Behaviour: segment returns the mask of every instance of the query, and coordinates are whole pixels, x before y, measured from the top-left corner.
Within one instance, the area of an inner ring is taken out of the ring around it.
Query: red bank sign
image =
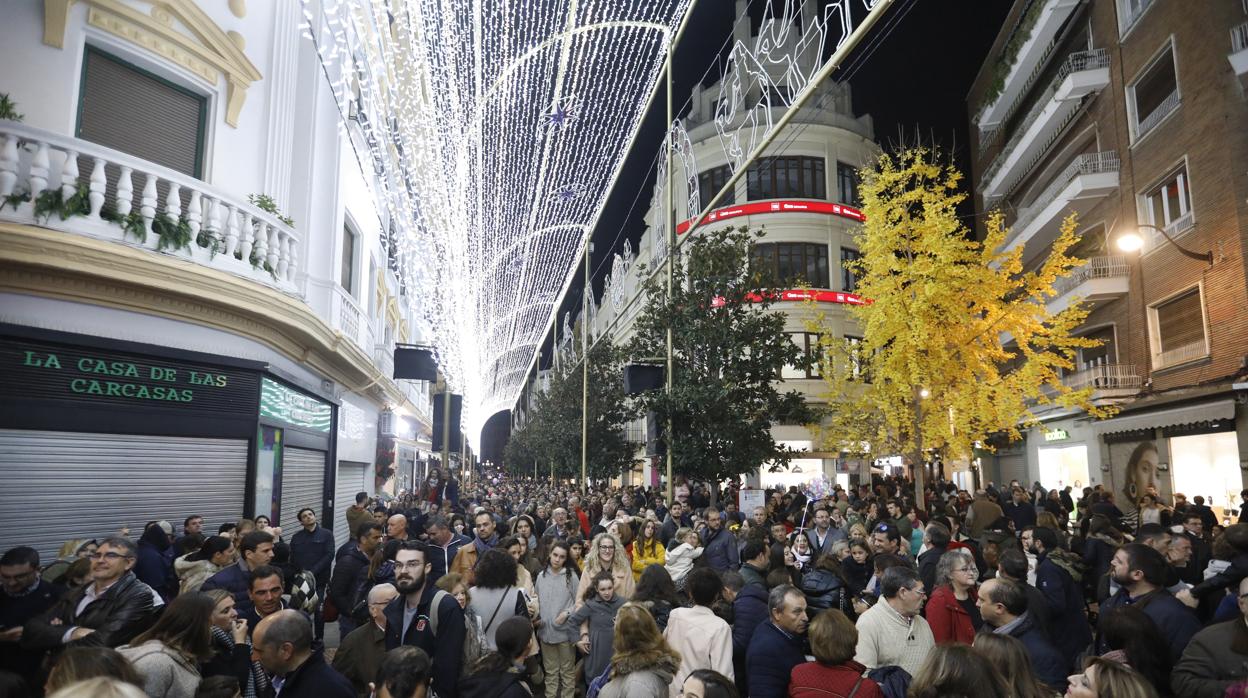
[[[798,302],[811,300],[822,303],[833,303],[853,305],[867,305],[871,301],[856,294],[851,293],[809,289],[809,290],[796,289],[776,291],[773,300],[777,301]],[[716,297],[712,302],[712,307],[720,307],[724,305],[724,298]],[[746,298],[751,302],[758,302],[762,300],[762,296],[758,294],[752,294]]]
[[[865,216],[857,209],[839,204],[821,201],[791,200],[774,200],[732,206],[716,209],[708,214],[703,224],[744,216],[780,213],[810,213],[839,216],[860,222],[865,221]],[[688,231],[692,220],[677,224],[677,234],[683,234]]]

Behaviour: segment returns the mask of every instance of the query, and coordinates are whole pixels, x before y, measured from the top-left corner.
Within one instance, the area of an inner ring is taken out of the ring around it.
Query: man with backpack
[[[464,613],[458,602],[449,594],[436,588],[429,580],[431,568],[430,557],[425,544],[415,541],[403,542],[396,554],[394,567],[396,587],[400,595],[385,607],[386,629],[385,641],[387,650],[403,645],[415,646],[423,650],[434,662],[432,687],[438,698],[457,698],[458,684],[463,666],[463,655],[467,630]]]

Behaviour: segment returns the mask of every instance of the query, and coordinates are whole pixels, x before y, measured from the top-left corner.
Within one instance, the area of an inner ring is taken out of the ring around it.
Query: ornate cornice
[[[347,389],[386,404],[403,404],[406,398],[393,381],[379,373],[371,358],[340,333],[331,328],[301,300],[249,280],[174,257],[101,240],[30,226],[0,222],[0,290],[142,313],[211,328],[257,341]]]

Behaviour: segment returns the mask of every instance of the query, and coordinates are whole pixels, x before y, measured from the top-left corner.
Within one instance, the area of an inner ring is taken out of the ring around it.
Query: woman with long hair
[[[631,601],[645,607],[654,618],[661,633],[666,630],[670,614],[673,609],[681,607],[682,603],[670,574],[664,566],[657,564],[652,564],[643,571],[632,597]]]
[[[956,642],[969,645],[983,622],[976,604],[978,596],[977,591],[978,570],[970,552],[963,548],[949,550],[944,553],[937,564],[936,577],[936,588],[930,593],[924,613],[937,643]]]
[[[851,608],[848,582],[835,555],[830,553],[819,556],[810,572],[802,576],[801,590],[806,598],[809,609],[808,613],[813,616],[817,612],[831,608],[847,611]]]
[[[211,626],[215,603],[208,595],[197,592],[179,596],[170,604],[152,627],[132,640],[130,645],[118,648],[119,652],[131,662],[142,679],[145,692],[152,698],[180,698],[193,695],[201,677],[198,664],[213,657]]]
[[[56,658],[44,686],[45,693],[50,694],[74,683],[98,677],[108,677],[137,686],[142,685],[142,679],[131,663],[115,649],[104,647],[69,647]]]
[[[1103,657],[1089,657],[1085,662],[1084,672],[1070,676],[1068,689],[1066,695],[1070,698],[1159,698],[1152,684],[1139,673],[1123,664]]]
[[[1009,686],[997,669],[983,656],[966,644],[938,644],[930,652],[911,682],[908,694],[909,698],[1011,698]]]
[[[536,533],[535,523],[532,517],[527,514],[520,514],[514,521],[511,527],[511,534],[525,541],[528,550],[535,553],[538,542],[538,537]]]
[[[657,521],[647,519],[640,524],[638,536],[633,544],[632,557],[632,568],[635,581],[640,581],[643,571],[651,565],[666,565],[666,545],[659,540],[659,525]]]
[[[184,594],[199,591],[206,580],[228,565],[233,564],[236,554],[232,539],[228,537],[218,536],[211,536],[204,541],[198,551],[174,559],[174,568],[180,581],[180,593]]]
[[[1154,621],[1140,607],[1123,605],[1107,612],[1101,624],[1102,639],[1109,650],[1101,655],[1130,667],[1142,675],[1153,686],[1160,696],[1169,696],[1171,691],[1171,674],[1174,662],[1167,641]]]
[[[577,599],[584,599],[593,579],[606,570],[613,578],[615,594],[625,599],[630,598],[635,590],[635,583],[630,564],[623,550],[624,546],[619,539],[608,533],[601,533],[594,538],[585,555],[582,574],[577,592]]]
[[[627,603],[620,608],[616,619],[613,637],[613,652],[610,659],[610,679],[599,694],[600,698],[665,698],[669,696],[670,686],[680,666],[681,658],[668,644],[649,612],[639,604]]]
[[[516,536],[508,536],[499,541],[498,548],[507,552],[515,562],[517,567],[517,584],[525,593],[528,598],[535,599],[535,595],[533,577],[527,564],[527,544],[524,539]],[[536,615],[536,606],[530,606],[531,615]]]
[[[576,687],[575,671],[577,628],[566,622],[576,606],[575,590],[579,587],[579,575],[570,565],[570,550],[565,542],[556,539],[550,544],[547,564],[536,577],[535,586],[540,609],[537,633],[540,642],[545,679],[545,693],[547,698],[572,698]]]
[[[486,551],[478,560],[475,570],[476,585],[471,588],[469,605],[482,622],[484,646],[491,651],[497,649],[495,635],[501,623],[511,617],[520,616],[529,619],[527,601],[523,591],[517,586],[517,566],[514,560],[506,551],[495,548]]]
[[[459,683],[459,695],[465,698],[527,698],[532,695],[530,689],[524,681],[525,671],[525,661],[537,648],[532,624],[522,617],[511,617],[499,624],[495,634],[496,648],[476,661],[469,669],[469,674]]]
[[[991,665],[997,668],[1010,686],[1012,698],[1051,698],[1056,693],[1039,681],[1033,669],[1031,660],[1026,647],[1021,640],[1009,635],[985,632],[977,634],[972,645]]]
[[[229,676],[237,680],[244,696],[262,696],[268,693],[269,685],[268,675],[258,661],[252,660],[247,621],[238,618],[233,595],[228,591],[220,588],[201,593],[211,599],[214,605],[211,618],[212,656],[201,663],[200,672],[202,676]]]

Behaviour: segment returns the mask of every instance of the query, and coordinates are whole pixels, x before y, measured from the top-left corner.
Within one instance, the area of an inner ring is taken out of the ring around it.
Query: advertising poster
[[[1141,497],[1153,487],[1165,501],[1171,496],[1169,479],[1157,470],[1160,462],[1158,447],[1150,431],[1132,440],[1117,440],[1109,444],[1110,482],[1117,507],[1130,517],[1137,511]]]

